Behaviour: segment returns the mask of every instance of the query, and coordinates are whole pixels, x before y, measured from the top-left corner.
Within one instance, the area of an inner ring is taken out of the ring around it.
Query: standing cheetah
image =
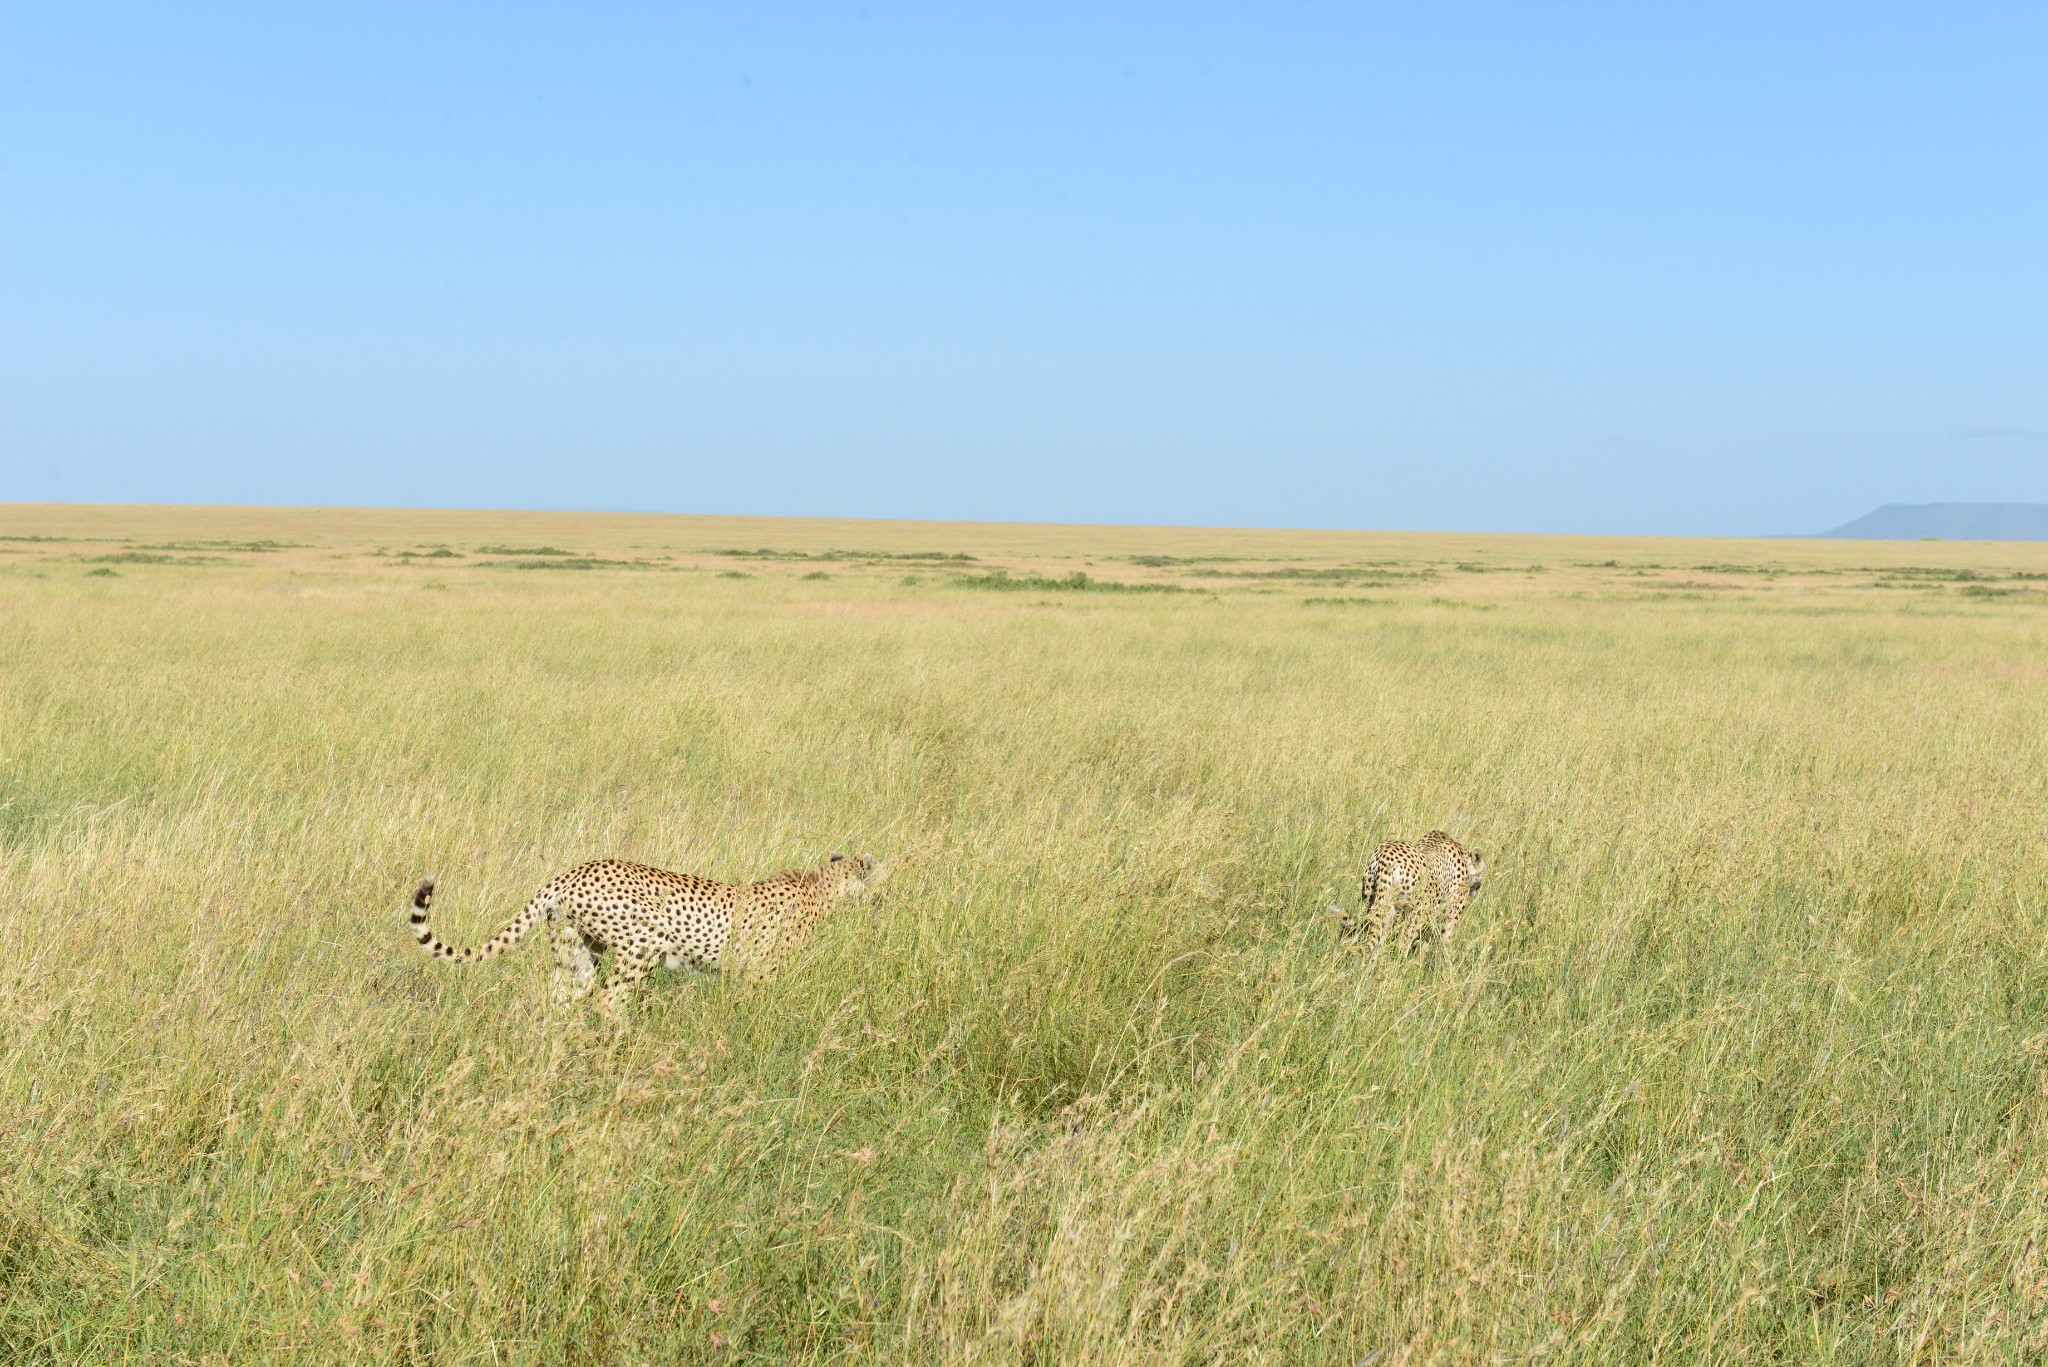
[[[480,947],[458,949],[441,942],[426,922],[436,883],[425,879],[415,893],[410,919],[419,946],[429,955],[462,963],[492,959],[514,947],[543,919],[550,921],[554,958],[552,997],[557,1006],[583,1000],[596,982],[596,956],[609,946],[617,951],[615,962],[599,1004],[607,1014],[620,1018],[631,991],[657,966],[727,969],[743,980],[770,977],[811,934],[828,905],[840,898],[859,895],[882,876],[871,856],[849,859],[836,852],[824,864],[741,885],[610,859],[588,862],[552,878],[497,935]]]
[[[1432,921],[1438,921],[1438,943],[1447,943],[1467,903],[1481,889],[1485,868],[1484,855],[1477,849],[1467,850],[1443,831],[1432,830],[1417,844],[1394,840],[1377,846],[1361,886],[1364,926],[1355,928],[1351,915],[1340,912],[1339,943],[1357,931],[1371,942],[1371,954],[1375,959],[1399,920],[1402,924],[1402,953],[1410,953]]]

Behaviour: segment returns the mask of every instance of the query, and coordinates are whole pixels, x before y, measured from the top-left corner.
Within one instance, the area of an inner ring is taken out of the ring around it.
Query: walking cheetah
[[[558,1006],[583,1000],[596,982],[598,953],[611,946],[617,955],[599,1006],[618,1019],[633,989],[658,965],[728,970],[743,981],[771,976],[807,938],[831,902],[863,893],[882,873],[870,855],[851,860],[836,852],[822,866],[793,870],[749,884],[733,884],[609,858],[586,863],[550,879],[499,933],[480,947],[457,949],[441,941],[426,923],[436,884],[428,878],[416,890],[409,920],[421,949],[432,956],[463,963],[492,959],[514,947],[542,920],[549,920],[554,959],[551,996]]]
[[[1390,841],[1377,846],[1361,886],[1364,925],[1355,928],[1351,915],[1340,912],[1339,943],[1357,931],[1371,942],[1371,954],[1375,959],[1399,921],[1402,925],[1402,953],[1410,953],[1432,921],[1438,921],[1438,943],[1447,943],[1470,898],[1480,890],[1485,870],[1484,855],[1477,849],[1467,850],[1443,831],[1433,830],[1417,843]]]

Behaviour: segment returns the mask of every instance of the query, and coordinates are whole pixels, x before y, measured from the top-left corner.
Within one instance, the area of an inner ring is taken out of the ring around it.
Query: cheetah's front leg
[[[1437,942],[1439,950],[1447,947],[1469,899],[1469,895],[1454,894],[1446,898]]]

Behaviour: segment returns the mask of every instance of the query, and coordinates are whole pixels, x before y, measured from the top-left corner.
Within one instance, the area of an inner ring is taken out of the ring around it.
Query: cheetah
[[[617,955],[599,1004],[604,1013],[622,1021],[629,996],[656,966],[728,971],[743,982],[771,977],[811,934],[824,911],[840,898],[859,896],[884,873],[870,855],[852,859],[836,852],[820,866],[793,870],[748,884],[734,884],[613,859],[584,863],[549,880],[499,933],[480,947],[456,949],[440,940],[426,922],[437,883],[430,877],[415,892],[409,921],[421,949],[433,957],[464,963],[492,959],[512,949],[543,920],[549,920],[554,959],[550,997],[558,1007],[582,1001],[596,984],[598,953],[611,946]]]
[[[1481,888],[1486,865],[1481,850],[1465,848],[1441,830],[1432,830],[1419,842],[1390,841],[1378,845],[1361,884],[1364,926],[1355,926],[1351,915],[1340,911],[1339,943],[1356,932],[1371,940],[1371,956],[1376,958],[1399,920],[1402,924],[1402,953],[1410,953],[1435,919],[1439,944],[1447,943],[1467,903]]]

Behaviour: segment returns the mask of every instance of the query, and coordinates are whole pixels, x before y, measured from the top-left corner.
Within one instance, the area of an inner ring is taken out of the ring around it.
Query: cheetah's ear
[[[828,863],[836,863],[844,861],[846,857],[842,852],[834,851],[829,856]]]

